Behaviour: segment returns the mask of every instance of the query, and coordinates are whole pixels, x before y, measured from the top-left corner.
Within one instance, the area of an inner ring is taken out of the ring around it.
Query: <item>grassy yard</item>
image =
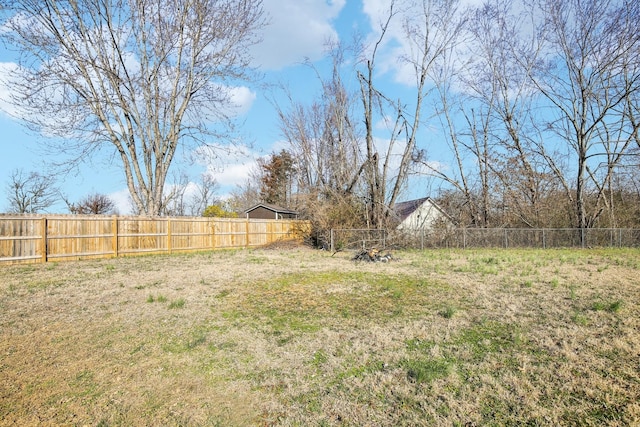
[[[309,249],[231,250],[209,253],[0,267],[0,425],[157,426],[500,426],[511,425],[624,426],[640,424],[640,250],[490,250],[397,252],[392,263],[353,263],[349,253],[330,254]]]

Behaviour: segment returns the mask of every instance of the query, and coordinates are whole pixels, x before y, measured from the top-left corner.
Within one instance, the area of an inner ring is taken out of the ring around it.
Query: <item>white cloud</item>
[[[237,87],[233,87],[228,89],[230,93],[230,97],[233,107],[231,107],[231,116],[240,116],[246,114],[251,108],[256,98],[256,93],[245,86],[241,86]]]
[[[14,63],[10,62],[0,62],[0,110],[6,114],[12,117],[16,117],[18,115],[18,111],[14,105],[10,102],[11,92],[11,85],[6,82],[6,78],[13,72],[18,69],[18,65]]]
[[[396,3],[394,7],[395,16],[390,21],[384,37],[378,48],[377,72],[382,75],[388,75],[397,83],[415,88],[417,82],[416,73],[413,65],[406,59],[420,60],[417,56],[421,46],[417,46],[408,39],[407,32],[407,25],[420,32],[424,32],[425,18],[422,3],[407,0]],[[389,16],[389,0],[363,0],[363,12],[369,20],[371,31],[368,38],[370,50],[378,42],[381,32],[381,25],[385,23]],[[432,27],[429,34],[431,45],[437,44],[444,38],[449,36],[449,29]],[[464,11],[481,4],[481,0],[459,0],[456,15],[459,19]],[[434,2],[433,7],[436,13],[450,13],[448,6]],[[421,44],[422,40],[416,43]],[[436,11],[441,8],[440,12]]]
[[[258,160],[269,156],[271,154],[263,154],[245,145],[239,145],[231,147],[227,146],[210,145],[200,147],[196,150],[193,155],[197,162],[206,168],[206,173],[215,179],[222,193],[229,192],[237,187],[245,184],[252,173],[256,169]],[[289,147],[285,140],[277,140],[265,151],[269,153],[278,152]]]
[[[379,23],[386,21],[388,14],[390,3],[388,0],[363,0],[363,11],[369,19],[371,27],[375,31],[379,31]]]
[[[194,152],[194,156],[201,165],[205,166],[207,174],[214,178],[223,191],[232,189],[237,185],[242,185],[246,181],[255,165],[260,155],[249,147],[241,145],[231,147],[227,146],[210,145],[200,147]]]
[[[248,159],[242,162],[228,165],[223,169],[218,169],[214,167],[208,169],[208,172],[222,188],[232,188],[238,185],[242,185],[248,178],[252,169],[256,166],[256,160]]]
[[[115,209],[119,215],[127,215],[132,214],[133,210],[130,194],[128,189],[124,189],[107,194],[108,196],[114,203]]]
[[[306,58],[313,60],[321,59],[324,54],[326,41],[330,39],[337,39],[338,35],[331,22],[338,16],[347,0],[264,0],[263,4],[269,23],[263,33],[263,41],[252,49],[255,64],[264,69],[277,70],[302,61]]]

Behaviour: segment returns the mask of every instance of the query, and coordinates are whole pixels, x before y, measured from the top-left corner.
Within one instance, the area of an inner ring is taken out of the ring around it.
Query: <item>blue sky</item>
[[[264,29],[263,43],[254,48],[254,59],[264,76],[262,83],[285,83],[296,98],[311,100],[318,90],[317,81],[312,70],[301,63],[307,58],[322,67],[325,41],[331,38],[349,41],[355,30],[366,36],[373,36],[372,29],[389,2],[383,0],[264,0],[264,7],[270,18],[270,25]],[[274,94],[260,85],[246,84],[239,93],[241,134],[252,145],[242,150],[241,155],[224,156],[207,164],[189,162],[189,153],[178,154],[172,171],[184,170],[194,182],[205,171],[213,173],[219,185],[217,195],[223,196],[240,184],[245,182],[256,158],[283,148],[275,110],[269,100]],[[56,159],[54,154],[43,152],[42,143],[46,138],[29,131],[5,112],[0,112],[0,145],[3,154],[0,158],[0,212],[7,210],[6,188],[11,172],[17,167],[28,171],[43,171]],[[115,201],[121,214],[128,213],[128,195],[123,174],[117,162],[111,163],[107,159],[97,156],[58,180],[61,191],[70,201],[76,201],[91,193],[107,194]],[[383,68],[387,71],[379,79],[380,85],[386,79],[388,84],[398,90],[407,89],[400,71],[393,68],[398,64],[389,58]],[[0,48],[0,68],[11,63],[13,59],[8,52]],[[50,212],[67,213],[66,205],[62,201],[51,208]],[[0,108],[9,109],[2,99],[9,89],[0,87]]]

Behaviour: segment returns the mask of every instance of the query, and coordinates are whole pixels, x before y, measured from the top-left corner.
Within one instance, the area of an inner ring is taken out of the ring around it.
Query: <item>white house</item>
[[[429,197],[424,198],[397,203],[396,202],[394,210],[399,222],[397,229],[402,230],[426,230],[434,228],[435,226],[444,224],[448,226],[453,226],[453,220],[434,200]]]

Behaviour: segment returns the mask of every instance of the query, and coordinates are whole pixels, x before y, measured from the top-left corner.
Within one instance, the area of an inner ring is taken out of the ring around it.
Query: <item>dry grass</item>
[[[0,268],[0,425],[189,426],[299,425],[354,426],[439,425],[448,426],[501,425],[640,425],[640,254],[637,250],[543,251],[437,251],[397,253],[398,260],[387,264],[353,264],[348,253],[334,255],[305,249],[275,248],[271,250],[228,251],[193,255],[155,256]]]

